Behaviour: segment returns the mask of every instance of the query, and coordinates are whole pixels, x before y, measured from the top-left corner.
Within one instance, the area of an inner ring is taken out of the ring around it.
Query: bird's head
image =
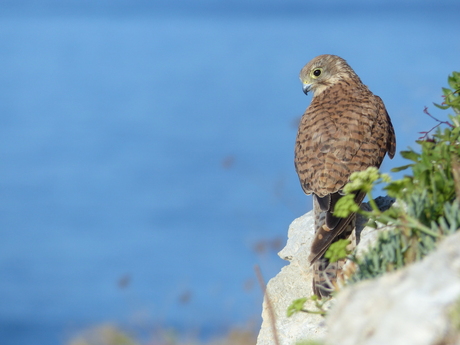
[[[316,95],[320,93],[329,86],[334,84],[342,79],[349,78],[359,78],[343,58],[333,55],[321,55],[316,57],[303,67],[299,76],[302,83],[303,92],[306,94],[311,91]]]

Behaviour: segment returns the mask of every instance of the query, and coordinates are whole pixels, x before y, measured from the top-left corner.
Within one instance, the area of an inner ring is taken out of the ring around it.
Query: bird
[[[391,158],[394,157],[396,146],[395,132],[389,115],[381,98],[373,94],[344,59],[338,56],[325,54],[315,57],[301,69],[300,78],[304,94],[313,93],[311,102],[300,120],[295,145],[295,167],[303,192],[313,196],[313,208],[315,220],[315,233],[312,243],[308,260],[313,267],[313,293],[321,298],[330,296],[341,269],[341,263],[330,263],[324,255],[330,245],[340,239],[348,238],[354,229],[356,214],[352,214],[346,218],[339,218],[333,215],[335,205],[343,195],[343,187],[347,184],[352,173],[365,170],[369,167],[379,168],[386,154]],[[360,205],[365,196],[365,192],[357,192],[354,197],[355,202]]]

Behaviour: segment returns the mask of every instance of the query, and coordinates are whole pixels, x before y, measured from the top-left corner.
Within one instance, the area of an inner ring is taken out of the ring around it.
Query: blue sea
[[[398,150],[417,147],[414,141],[437,123],[422,112],[426,105],[431,114],[445,121],[448,113],[435,108],[432,102],[442,103],[441,88],[447,86],[447,74],[460,69],[459,4],[455,1],[346,2],[276,1],[203,1],[197,2],[125,1],[23,1],[0,1],[0,345],[65,345],[86,329],[107,323],[130,331],[146,343],[157,330],[175,329],[178,334],[206,338],[225,333],[230,328],[260,325],[262,295],[253,267],[259,265],[266,281],[287,264],[275,255],[285,243],[290,222],[311,209],[311,199],[302,193],[293,165],[293,151],[297,122],[312,98],[304,96],[297,74],[312,57],[327,53],[343,56],[373,92],[383,98],[397,133]],[[399,154],[394,160],[386,159],[382,171],[406,164]]]

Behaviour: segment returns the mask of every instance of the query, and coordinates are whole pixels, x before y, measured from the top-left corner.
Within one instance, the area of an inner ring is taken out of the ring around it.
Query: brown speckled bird
[[[320,55],[303,67],[300,73],[304,93],[313,92],[313,99],[302,117],[299,125],[295,148],[295,167],[305,194],[313,194],[315,218],[315,234],[309,259],[314,269],[313,292],[321,298],[329,295],[333,288],[334,283],[341,268],[339,263],[330,264],[324,255],[330,244],[342,238],[347,238],[354,228],[355,213],[346,218],[338,218],[333,215],[334,207],[342,194],[342,189],[353,172],[362,171],[369,167],[379,167],[386,153],[393,159],[396,144],[394,131],[390,118],[380,97],[374,95],[364,84],[344,59],[333,55]],[[357,193],[355,199],[358,204],[362,203],[365,193]]]

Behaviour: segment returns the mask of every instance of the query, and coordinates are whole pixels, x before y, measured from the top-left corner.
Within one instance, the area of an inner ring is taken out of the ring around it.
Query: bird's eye
[[[312,75],[313,78],[316,78],[320,76],[322,72],[322,69],[321,68],[317,68],[313,70]]]

